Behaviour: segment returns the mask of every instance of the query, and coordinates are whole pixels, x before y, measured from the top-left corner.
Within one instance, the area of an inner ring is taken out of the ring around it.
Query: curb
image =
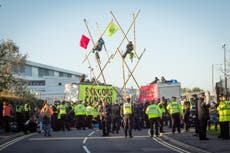
[[[191,145],[187,144],[184,143],[169,137],[166,135],[162,135],[162,137],[160,137],[161,139],[172,144],[180,147],[192,152],[203,153],[211,153],[211,152],[201,149]]]

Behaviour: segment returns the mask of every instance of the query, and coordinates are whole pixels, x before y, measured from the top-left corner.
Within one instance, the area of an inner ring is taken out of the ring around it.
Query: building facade
[[[26,82],[27,86],[27,89],[32,93],[38,98],[42,99],[46,99],[48,102],[52,102],[55,100],[64,100],[65,98],[64,90],[65,84],[75,83],[79,82],[80,77],[83,73],[80,73],[60,68],[47,65],[30,61],[27,61],[25,65],[24,66],[20,66],[14,69],[14,73],[15,77],[21,80]]]

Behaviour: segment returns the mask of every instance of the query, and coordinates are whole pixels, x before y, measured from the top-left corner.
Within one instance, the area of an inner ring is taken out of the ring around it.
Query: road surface
[[[165,153],[188,152],[181,149],[170,145],[158,139],[149,137],[148,130],[137,131],[133,131],[134,138],[124,138],[123,131],[120,131],[120,134],[111,134],[107,137],[101,137],[101,131],[97,130],[79,130],[73,129],[70,131],[66,131],[52,132],[52,137],[44,137],[43,135],[36,133],[19,137],[11,141],[4,144],[0,145],[0,152],[3,153],[143,153],[158,152]]]

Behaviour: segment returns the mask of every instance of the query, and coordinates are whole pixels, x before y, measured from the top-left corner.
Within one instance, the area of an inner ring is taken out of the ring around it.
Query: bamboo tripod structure
[[[133,19],[127,31],[125,32],[122,28],[112,11],[110,12],[112,16],[119,28],[123,34],[123,37],[115,51],[110,55],[109,55],[106,47],[104,43],[103,47],[106,53],[107,59],[107,60],[103,66],[101,68],[101,62],[96,57],[96,61],[100,71],[98,75],[96,76],[92,67],[92,65],[89,60],[89,57],[92,52],[93,54],[93,50],[92,48],[88,54],[87,53],[82,63],[83,63],[87,60],[89,66],[90,72],[93,76],[95,80],[91,88],[92,89],[94,85],[99,85],[98,81],[101,76],[102,76],[104,84],[106,85],[106,80],[104,75],[104,71],[108,64],[113,60],[117,53],[119,53],[119,54],[122,59],[122,71],[123,81],[123,85],[121,89],[123,92],[124,93],[122,97],[121,93],[115,88],[115,89],[117,93],[122,99],[126,101],[125,97],[127,93],[126,88],[126,86],[130,78],[132,77],[135,83],[139,90],[140,87],[138,83],[133,74],[142,57],[145,52],[145,48],[142,52],[139,57],[136,51],[136,35],[135,22],[140,12],[140,10],[135,14],[137,15],[133,14]],[[122,56],[122,53],[120,49],[125,40],[127,40],[129,43],[129,40],[127,36],[130,31],[133,26],[134,32],[134,49],[133,49],[135,57],[137,57],[137,61],[135,65],[132,70],[130,68],[125,60]],[[102,38],[110,24],[114,21],[112,19],[106,27],[105,30],[101,33],[100,29],[97,23],[96,24],[100,35],[99,39]],[[92,35],[87,24],[86,19],[84,19],[84,23],[86,27],[93,44],[94,48],[96,44],[95,43]],[[127,78],[125,78],[125,72],[126,68],[128,70],[128,74],[129,74]],[[103,100],[103,99],[99,93],[96,93],[102,102]]]

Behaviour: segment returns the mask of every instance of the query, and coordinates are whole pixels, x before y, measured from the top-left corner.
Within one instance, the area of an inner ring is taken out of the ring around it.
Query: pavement
[[[199,138],[198,136],[194,136],[194,129],[190,129],[190,131],[188,132],[183,131],[180,133],[178,133],[172,134],[171,129],[167,127],[163,127],[165,132],[160,138],[165,141],[171,144],[179,147],[189,151],[193,153],[229,153],[230,151],[230,140],[223,140],[216,137],[218,136],[215,136],[207,134],[207,137],[211,139],[210,140],[204,141],[199,140]],[[0,129],[0,145],[11,140],[21,136],[25,134],[22,132],[14,133],[16,132],[4,133],[3,129]]]
[[[165,132],[161,137],[163,140],[178,147],[183,148],[191,152],[204,153],[229,153],[230,151],[230,140],[223,140],[219,138],[216,136],[207,134],[207,137],[211,139],[209,140],[199,140],[199,136],[194,136],[194,129],[190,129],[190,131],[188,132],[182,131],[181,133],[177,133],[177,131],[174,135],[168,127],[164,127]]]

